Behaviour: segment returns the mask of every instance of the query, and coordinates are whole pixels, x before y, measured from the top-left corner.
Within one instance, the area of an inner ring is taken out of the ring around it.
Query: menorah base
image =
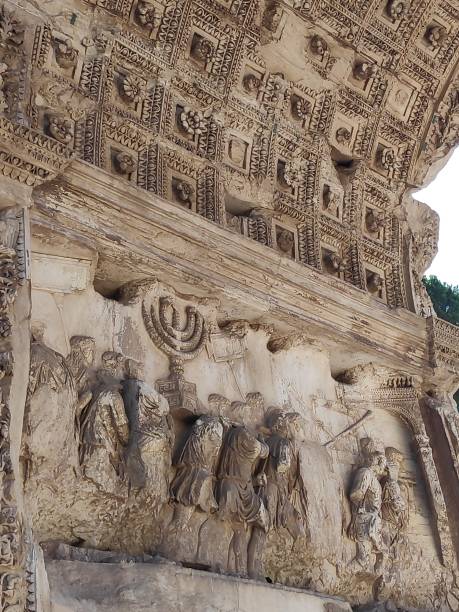
[[[171,414],[175,419],[185,421],[195,416],[197,416],[202,412],[199,401],[197,397],[196,385],[181,378],[177,378],[172,375],[166,379],[161,379],[156,382],[156,390],[163,395],[168,401]]]

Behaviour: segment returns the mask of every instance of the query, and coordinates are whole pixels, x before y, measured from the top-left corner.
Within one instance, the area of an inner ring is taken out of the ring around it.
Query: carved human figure
[[[135,492],[142,491],[152,502],[152,512],[155,516],[169,497],[169,475],[172,461],[171,456],[174,437],[172,421],[167,400],[147,383],[142,380],[141,366],[133,360],[127,360],[126,365],[127,377],[123,382],[123,397],[130,428],[128,445],[126,451],[126,470],[130,485]]]
[[[301,475],[300,470],[297,442],[300,432],[301,416],[296,412],[287,412],[278,408],[274,408],[269,411],[266,421],[271,434],[266,440],[269,450],[269,455],[260,462],[257,478],[260,484],[258,490],[268,511],[270,530],[286,529],[295,541],[307,533],[307,495]],[[263,550],[266,538],[266,532],[258,527],[254,527],[249,549],[248,560],[248,572],[250,577],[258,579],[261,575]]]
[[[175,502],[173,519],[171,525],[175,530],[179,531],[186,528],[195,509],[208,513],[215,512],[218,507],[213,491],[216,462],[222,444],[224,429],[220,418],[208,415],[202,415],[195,422],[185,443],[176,466],[177,470],[171,485],[171,499]]]
[[[386,447],[385,452],[387,467],[387,475],[383,482],[382,499],[382,516],[386,543],[389,548],[395,545],[399,539],[402,532],[407,525],[409,516],[407,502],[402,493],[399,481],[399,474],[403,461],[403,454],[395,448],[391,447]]]
[[[265,506],[260,496],[255,492],[252,480],[253,470],[258,460],[267,457],[269,450],[268,445],[259,439],[244,426],[239,425],[230,427],[224,439],[217,475],[216,496],[219,507],[220,518],[227,521],[231,525],[233,532],[228,555],[228,568],[238,574],[243,574],[245,570],[247,551],[245,541],[245,531],[248,526],[257,526],[264,530],[268,528],[269,520]],[[234,556],[234,565],[231,561]]]
[[[43,467],[42,462],[47,461],[50,474],[70,465],[77,469],[78,463],[79,415],[91,399],[92,395],[88,388],[88,371],[94,359],[94,339],[83,336],[75,336],[70,339],[70,353],[67,358],[45,345],[43,341],[43,330],[37,326],[34,331],[31,347],[29,378],[26,401],[24,425],[25,438],[22,451],[27,474],[34,463]]]
[[[129,435],[129,427],[122,396],[120,392],[121,387],[120,382],[124,360],[123,355],[113,352],[105,352],[102,356],[103,368],[97,373],[98,383],[93,398],[87,409],[83,411],[80,421],[80,441],[79,458],[81,467],[85,477],[93,482],[103,491],[116,494],[119,488],[119,481],[124,479],[124,449],[127,444]]]
[[[357,554],[351,564],[351,568],[356,571],[376,571],[383,567],[384,555],[384,546],[382,538],[382,523],[381,518],[382,496],[382,488],[379,480],[384,474],[386,467],[386,459],[384,448],[380,442],[369,438],[365,438],[360,441],[364,459],[363,466],[356,471],[354,477],[350,494],[352,513],[352,518],[349,530],[349,537],[357,543]],[[372,553],[376,553],[376,565],[371,562]]]
[[[399,479],[399,474],[403,461],[403,454],[395,448],[387,447],[385,451],[387,466],[386,475],[382,482],[382,505],[381,509],[382,519],[382,535],[387,555],[382,574],[378,578],[374,586],[374,590],[378,600],[386,599],[390,597],[398,576],[400,563],[399,556],[400,544],[403,539],[403,533],[408,523],[409,517],[407,499],[403,494]]]
[[[92,396],[91,392],[88,388],[89,384],[88,373],[93,364],[95,352],[95,342],[93,338],[85,336],[73,336],[70,340],[70,353],[67,358],[66,361],[73,378],[78,395],[78,403],[76,413],[77,418],[83,409],[89,402]]]

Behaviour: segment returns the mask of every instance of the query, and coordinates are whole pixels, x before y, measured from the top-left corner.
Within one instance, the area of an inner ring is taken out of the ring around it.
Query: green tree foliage
[[[450,285],[442,282],[434,275],[423,278],[423,282],[432,301],[433,306],[437,316],[455,325],[459,325],[459,287]],[[454,397],[459,408],[459,389]]]
[[[446,284],[441,281],[435,276],[430,276],[423,279],[424,284],[432,301],[437,316],[453,324],[459,325],[459,287]]]

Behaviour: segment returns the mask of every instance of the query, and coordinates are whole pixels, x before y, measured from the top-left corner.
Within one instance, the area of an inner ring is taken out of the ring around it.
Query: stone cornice
[[[329,351],[352,350],[357,362],[373,361],[400,366],[406,373],[419,374],[432,371],[427,344],[428,338],[426,320],[403,309],[392,309],[360,290],[340,280],[330,278],[306,266],[282,257],[275,251],[234,233],[199,216],[119,180],[114,181],[111,175],[86,163],[74,161],[58,181],[37,190],[34,223],[41,225],[51,225],[56,232],[61,231],[93,244],[102,259],[114,262],[124,261],[136,267],[139,275],[155,275],[166,279],[175,275],[188,285],[190,292],[208,292],[220,298],[224,312],[235,307],[257,320],[261,317],[275,324],[290,325],[319,337]]]

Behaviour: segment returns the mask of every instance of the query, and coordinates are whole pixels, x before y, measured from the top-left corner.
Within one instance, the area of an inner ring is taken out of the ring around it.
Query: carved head
[[[220,418],[208,415],[203,415],[194,422],[193,429],[194,433],[201,438],[206,438],[216,445],[221,445],[224,431],[224,428]]]
[[[95,352],[95,341],[93,338],[84,336],[73,336],[70,340],[71,355],[75,360],[76,362],[85,367],[89,367],[93,365]]]
[[[325,254],[324,258],[324,262],[326,266],[330,272],[341,272],[345,270],[347,263],[347,259],[341,257],[338,253],[334,252],[330,252]]]
[[[370,438],[364,438],[360,440],[360,444],[364,462],[364,466],[369,468],[379,477],[383,475],[386,469],[387,464],[384,446],[381,441]]]
[[[425,34],[425,38],[431,48],[435,49],[441,45],[446,36],[446,32],[445,28],[439,25],[432,25],[427,29]]]
[[[388,473],[391,480],[398,480],[400,470],[402,466],[404,460],[404,456],[402,452],[397,449],[393,447],[388,447],[385,449],[385,453]]]
[[[197,61],[205,64],[211,60],[215,52],[215,48],[213,43],[209,40],[199,35],[194,35],[191,48],[191,56]]]
[[[352,135],[350,131],[346,128],[345,127],[341,127],[339,128],[338,128],[335,134],[336,141],[340,144],[346,144],[350,142]]]
[[[65,68],[69,68],[75,65],[78,56],[77,50],[73,48],[72,42],[69,38],[69,40],[54,40],[54,46],[56,62],[60,67]]]
[[[109,374],[114,377],[120,377],[121,375],[125,359],[123,355],[119,353],[110,351],[105,351],[102,356],[102,362],[105,372]]]
[[[366,280],[367,288],[370,293],[378,293],[384,285],[383,279],[379,273],[371,271],[367,271]]]
[[[301,415],[296,412],[288,412],[282,409],[274,407],[270,409],[265,420],[271,432],[289,438],[296,438],[301,430]]]
[[[117,172],[122,175],[126,175],[131,173],[135,171],[136,167],[136,163],[133,156],[131,154],[124,152],[117,152],[114,157],[114,165]]]
[[[353,70],[353,74],[355,79],[362,81],[367,80],[375,76],[377,71],[377,66],[367,61],[360,61],[355,64]]]

